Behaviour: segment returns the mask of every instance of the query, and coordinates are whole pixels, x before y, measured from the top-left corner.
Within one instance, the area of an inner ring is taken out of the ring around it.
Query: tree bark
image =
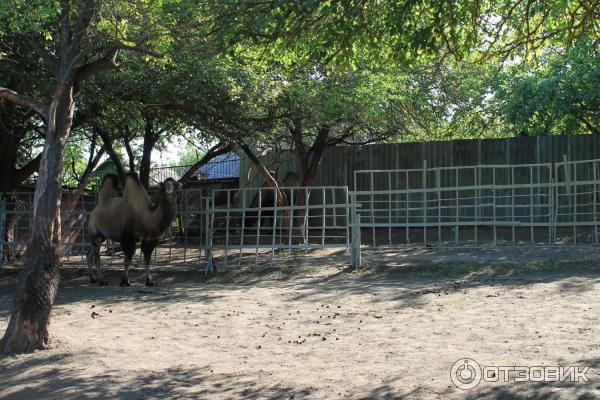
[[[302,132],[298,132],[294,135],[295,141],[296,155],[300,164],[300,186],[304,187],[313,185],[317,175],[319,166],[328,141],[330,130],[329,126],[322,126],[317,128],[318,133],[315,141],[308,151],[305,150],[302,139]],[[294,226],[298,227],[302,225],[307,212],[301,212],[301,207],[305,201],[305,191],[299,191],[294,201],[295,205],[299,207],[298,212],[294,217]]]
[[[114,149],[112,139],[109,133],[102,129],[95,126],[95,131],[102,140],[103,144],[103,148],[113,162],[118,175],[121,180],[123,180],[125,175],[125,170],[121,159]]]
[[[60,211],[64,154],[73,116],[73,83],[63,83],[57,90],[50,105],[46,140],[44,146],[34,200],[34,212],[32,232],[11,313],[11,317],[4,336],[0,341],[0,354],[5,355],[27,352],[44,348],[49,338],[48,330],[51,312],[58,285],[61,246]]]
[[[159,132],[154,132],[154,125],[152,119],[146,116],[145,132],[144,130],[143,144],[142,157],[140,163],[140,168],[139,175],[140,181],[145,188],[149,189],[150,172],[151,162],[151,157],[152,151],[159,137]]]

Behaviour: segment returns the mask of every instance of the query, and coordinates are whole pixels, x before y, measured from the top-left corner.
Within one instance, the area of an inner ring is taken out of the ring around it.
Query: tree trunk
[[[109,158],[112,160],[118,175],[122,182],[125,175],[125,169],[121,159],[114,149],[113,144],[112,138],[108,132],[102,129],[95,127],[95,131],[98,136],[102,139],[104,151],[108,154]]]
[[[250,160],[255,166],[257,170],[265,179],[267,183],[270,187],[274,187],[277,191],[278,205],[283,206],[287,205],[287,195],[283,191],[279,189],[279,184],[276,179],[272,176],[266,168],[258,158],[246,144],[240,146],[242,150],[243,150]]]
[[[159,134],[154,132],[153,126],[153,122],[151,118],[146,117],[146,122],[143,141],[143,146],[142,157],[140,163],[140,170],[139,175],[140,181],[145,188],[149,189],[150,180],[150,176],[151,158],[152,151],[158,139]]]
[[[300,186],[304,187],[308,187],[313,185],[317,175],[319,166],[322,160],[323,154],[327,146],[326,141],[329,134],[329,127],[321,127],[319,130],[319,136],[308,152],[304,151],[297,151],[296,154],[299,160],[301,166],[300,181]],[[298,214],[294,216],[294,226],[301,227],[306,216],[306,209],[305,212],[298,212]],[[305,201],[305,192],[300,190],[294,201],[296,206],[301,207]]]
[[[48,331],[50,315],[57,289],[59,276],[61,234],[60,223],[60,206],[62,190],[63,163],[65,149],[72,122],[73,112],[73,83],[66,83],[59,87],[50,105],[47,131],[34,200],[34,214],[32,232],[12,309],[10,320],[4,336],[0,341],[0,354],[7,355],[33,351],[44,348],[49,338]]]

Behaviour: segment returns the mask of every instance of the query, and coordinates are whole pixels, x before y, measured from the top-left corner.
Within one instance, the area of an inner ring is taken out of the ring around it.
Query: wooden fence
[[[558,135],[554,136],[520,137],[497,139],[464,140],[390,144],[377,144],[361,146],[344,146],[328,148],[325,152],[314,186],[348,186],[350,190],[354,190],[354,171],[362,170],[421,169],[425,159],[429,168],[486,165],[511,165],[556,163],[564,161],[564,155],[568,161],[600,159],[600,135]],[[282,179],[289,171],[298,172],[297,161],[293,152],[268,153],[263,159],[268,168],[275,170]],[[240,186],[257,187],[262,185],[263,179],[256,176],[256,172],[249,160],[242,158],[240,168]],[[445,182],[441,182],[441,186],[446,186]]]

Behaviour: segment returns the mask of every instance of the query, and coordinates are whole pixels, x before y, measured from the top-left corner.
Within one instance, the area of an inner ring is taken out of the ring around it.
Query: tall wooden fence
[[[511,165],[555,163],[564,161],[564,155],[568,161],[600,159],[600,135],[559,135],[555,136],[519,137],[500,139],[463,140],[391,144],[377,144],[361,146],[344,146],[328,148],[325,152],[314,186],[348,186],[350,190],[354,190],[354,171],[361,170],[417,169],[422,168],[425,159],[429,168],[483,165]],[[270,169],[276,170],[282,179],[289,171],[298,172],[299,168],[294,154],[287,151],[267,154],[263,159]],[[248,187],[257,187],[262,185],[263,179],[256,176],[256,172],[249,160],[242,158],[240,168],[240,185]],[[440,183],[445,186],[445,182]]]

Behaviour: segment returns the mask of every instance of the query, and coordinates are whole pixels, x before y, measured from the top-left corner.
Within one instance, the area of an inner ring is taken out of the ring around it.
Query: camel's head
[[[161,189],[165,191],[165,193],[169,195],[178,196],[181,191],[182,185],[181,183],[172,178],[168,178],[162,183],[161,184]]]

